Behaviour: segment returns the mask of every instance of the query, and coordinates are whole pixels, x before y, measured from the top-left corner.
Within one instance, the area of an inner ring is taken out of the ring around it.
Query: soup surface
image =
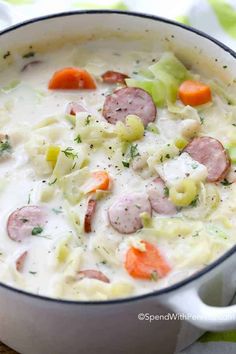
[[[68,44],[59,49],[46,52],[36,52],[31,48],[23,54],[3,53],[1,61],[5,68],[1,71],[0,110],[1,139],[0,144],[0,281],[27,291],[52,297],[79,300],[102,300],[136,295],[154,291],[184,279],[219,257],[236,242],[235,228],[236,224],[236,108],[230,85],[226,87],[214,78],[206,78],[188,69],[171,53],[136,51],[94,42],[84,44]]]

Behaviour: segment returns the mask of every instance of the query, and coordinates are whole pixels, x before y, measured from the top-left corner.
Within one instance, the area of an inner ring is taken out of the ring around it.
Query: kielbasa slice
[[[86,112],[86,110],[83,106],[76,102],[72,102],[68,103],[68,104],[66,108],[66,114],[73,115],[74,115],[75,117],[76,113],[82,112]]]
[[[153,101],[151,96],[145,91],[139,88],[129,87],[125,87],[115,91],[113,94],[107,96],[104,103],[103,110],[103,115],[108,122],[115,125],[117,121],[124,121],[127,115],[134,114],[138,116],[142,121],[145,127],[151,122],[153,122],[156,118],[156,107]]]
[[[105,73],[101,75],[103,82],[110,84],[121,83],[121,84],[125,84],[125,79],[130,77],[127,75],[119,72],[113,71],[106,71]]]
[[[106,283],[110,283],[110,281],[108,277],[106,276],[100,271],[89,269],[87,270],[79,271],[77,274],[78,281],[79,280],[81,280],[85,278],[96,279],[100,281],[102,281]]]
[[[91,198],[88,202],[87,209],[84,220],[84,230],[86,233],[90,233],[92,230],[91,226],[92,222],[92,219],[95,212],[96,206],[96,201],[92,199]]]
[[[153,180],[149,189],[148,190],[149,199],[153,210],[159,214],[170,215],[176,214],[177,211],[175,206],[168,198],[168,189],[165,185],[164,181],[159,177],[157,177],[157,178]]]
[[[210,137],[205,136],[203,137],[195,138],[185,147],[184,151],[188,153],[192,158],[202,164],[206,167],[208,172],[207,181],[210,182],[217,182],[223,180],[226,176],[229,170],[230,166],[230,160],[228,155],[221,142],[215,139]]]
[[[42,228],[46,223],[44,211],[38,206],[24,206],[24,207],[17,209],[12,213],[10,215],[7,222],[7,232],[9,237],[14,241],[18,242],[22,242],[26,238],[33,235],[34,228],[40,227]]]
[[[120,233],[128,234],[133,233],[142,228],[142,222],[140,216],[141,213],[146,212],[151,215],[151,206],[150,202],[148,198],[145,194],[137,193],[131,194],[123,195],[117,199],[109,209],[108,211],[108,215],[111,226]]]

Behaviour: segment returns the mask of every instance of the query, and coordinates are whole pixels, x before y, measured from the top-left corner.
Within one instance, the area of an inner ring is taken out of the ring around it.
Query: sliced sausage
[[[7,222],[7,231],[9,238],[17,242],[22,242],[26,237],[32,236],[32,232],[35,227],[43,227],[46,221],[44,211],[38,206],[26,206],[21,208],[17,209],[12,213],[10,215]]]
[[[168,189],[165,185],[164,181],[160,178],[158,176],[151,184],[150,188],[148,188],[148,193],[150,202],[153,210],[159,214],[170,215],[176,214],[177,210],[173,203],[168,199]]]
[[[92,231],[91,225],[92,223],[92,219],[95,212],[96,206],[96,201],[92,199],[91,198],[88,202],[87,209],[84,220],[84,230],[87,234],[88,233]]]
[[[105,73],[101,75],[103,82],[110,84],[121,83],[121,84],[125,84],[125,79],[130,77],[127,75],[119,72],[113,71],[106,71]]]
[[[103,115],[109,123],[114,124],[118,121],[124,121],[127,115],[134,114],[138,116],[142,121],[145,127],[151,122],[153,122],[156,118],[156,107],[153,101],[151,96],[145,91],[139,88],[129,87],[125,87],[115,91],[113,94],[107,96],[104,103],[103,110]]]
[[[21,272],[24,266],[25,261],[28,253],[29,252],[25,251],[16,259],[16,270],[20,272]]]
[[[116,200],[108,210],[108,215],[111,226],[120,233],[128,234],[133,233],[142,228],[142,222],[140,216],[141,213],[146,212],[151,215],[151,206],[150,202],[148,198],[145,194],[137,193],[131,194],[123,195]]]
[[[79,271],[77,274],[78,281],[79,280],[81,280],[85,278],[96,279],[103,282],[108,283],[110,283],[110,281],[108,277],[107,277],[100,271],[89,269],[87,270]]]
[[[66,114],[73,115],[74,115],[75,117],[76,113],[82,112],[86,112],[86,109],[81,105],[76,102],[72,102],[68,103],[68,104],[66,108]]]
[[[204,137],[195,138],[188,144],[184,150],[186,152],[195,160],[202,164],[206,167],[208,172],[207,181],[210,182],[215,182],[223,180],[226,176],[229,170],[230,166],[230,160],[228,155],[222,144],[217,140],[213,138],[204,136]]]

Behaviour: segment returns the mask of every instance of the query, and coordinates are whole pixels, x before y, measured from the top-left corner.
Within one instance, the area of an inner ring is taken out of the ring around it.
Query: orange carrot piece
[[[109,186],[109,176],[107,172],[105,171],[97,171],[92,173],[92,178],[93,178],[96,185],[93,191],[98,190],[107,190]]]
[[[143,240],[142,243],[144,243],[146,250],[143,252],[133,247],[130,248],[126,254],[125,267],[127,271],[132,277],[142,279],[147,279],[151,280],[155,274],[158,277],[164,277],[171,269],[163,257],[158,249],[152,244],[148,242]]]
[[[94,80],[90,74],[85,70],[83,69],[71,67],[67,67],[62,69],[55,72],[49,82],[48,87],[48,88],[53,90],[56,89],[96,89],[96,85]]]
[[[184,104],[186,105],[195,106],[199,105],[204,104],[212,100],[211,91],[210,87],[207,85],[197,81],[190,80],[186,80],[180,85],[178,93],[179,93],[179,97]]]
[[[105,171],[95,171],[94,173],[93,171],[91,178],[86,182],[82,188],[85,194],[86,193],[94,192],[97,190],[107,190],[109,187],[110,179],[108,173]]]

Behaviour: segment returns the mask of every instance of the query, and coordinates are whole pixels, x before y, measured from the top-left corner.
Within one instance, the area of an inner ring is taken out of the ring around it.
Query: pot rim
[[[38,299],[55,303],[78,305],[109,305],[125,303],[133,301],[137,301],[166,294],[179,289],[184,286],[189,284],[217,267],[235,253],[236,253],[236,245],[235,245],[213,262],[194,274],[168,287],[144,294],[131,297],[100,301],[89,301],[59,299],[27,292],[0,282],[0,287],[1,287],[19,294],[27,296],[34,299]],[[114,14],[134,17],[138,17],[150,20],[161,22],[179,27],[198,35],[214,43],[228,53],[234,58],[236,59],[236,52],[216,39],[202,31],[169,19],[163,18],[158,16],[130,11],[110,10],[76,10],[74,11],[62,12],[38,17],[18,23],[18,24],[10,26],[0,32],[0,36],[36,22],[39,22],[56,18],[78,15],[109,14]]]

